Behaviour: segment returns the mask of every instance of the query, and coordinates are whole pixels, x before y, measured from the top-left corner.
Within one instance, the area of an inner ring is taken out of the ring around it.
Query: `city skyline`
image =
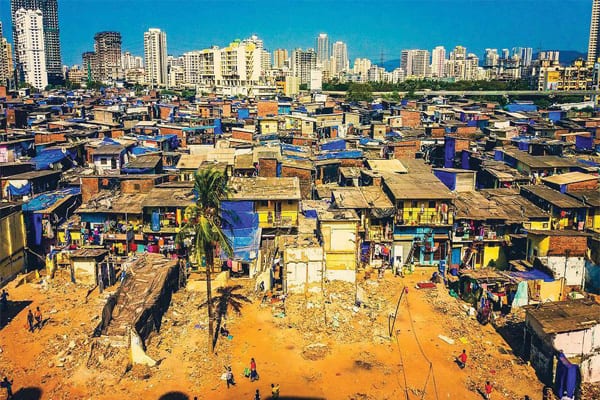
[[[59,2],[59,18],[63,65],[81,64],[81,54],[89,48],[89,38],[98,32],[112,30],[120,32],[123,38],[123,50],[138,55],[143,54],[143,33],[151,27],[156,27],[169,34],[169,54],[179,55],[187,51],[209,47],[213,45],[224,46],[234,39],[247,37],[254,33],[263,39],[269,52],[281,47],[291,51],[297,48],[315,48],[315,39],[319,33],[327,33],[330,43],[341,41],[347,43],[349,60],[360,57],[379,62],[383,50],[385,61],[399,59],[401,49],[433,49],[440,44],[448,49],[460,44],[481,57],[486,48],[511,48],[517,46],[546,50],[571,50],[585,52],[588,44],[589,24],[581,24],[581,20],[590,21],[591,8],[588,0],[549,1],[512,1],[511,7],[496,8],[493,1],[471,2],[466,0],[444,1],[402,1],[382,3],[375,11],[361,3],[352,1],[343,3],[348,7],[331,7],[333,2],[303,1],[276,6],[272,1],[242,1],[234,16],[225,4],[209,1],[185,2],[185,12],[180,11],[184,4],[180,1],[131,1],[124,4],[111,0],[102,2],[103,7],[92,7],[96,1],[79,1],[63,0]],[[0,15],[6,32],[10,24],[10,7],[7,1],[0,10]],[[290,30],[287,13],[292,12],[303,23]],[[540,19],[540,7],[556,11]],[[206,15],[202,24],[192,23],[193,16]],[[457,9],[461,10],[460,30],[454,22]],[[396,15],[406,18],[380,20],[380,15]],[[214,18],[222,14],[231,17],[229,24]],[[77,20],[93,13],[94,17],[82,25]],[[161,13],[154,12],[159,4],[170,6]],[[117,3],[121,14],[118,19],[113,17]],[[492,12],[496,16],[492,22],[486,17]],[[257,8],[270,9],[270,13],[258,12]],[[523,18],[528,18],[528,24],[522,24]],[[359,20],[363,26],[356,30]],[[428,19],[423,19],[420,15],[428,15]]]

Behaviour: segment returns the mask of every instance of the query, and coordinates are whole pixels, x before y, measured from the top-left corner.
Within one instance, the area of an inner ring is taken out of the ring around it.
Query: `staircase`
[[[419,242],[415,241],[414,241],[410,250],[405,260],[404,265],[405,266],[409,265],[411,263],[415,253],[419,245]]]

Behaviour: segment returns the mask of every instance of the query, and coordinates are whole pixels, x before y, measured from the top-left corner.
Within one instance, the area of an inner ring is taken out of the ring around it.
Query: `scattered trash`
[[[455,344],[455,341],[452,339],[444,335],[439,334],[438,337],[439,338],[447,343],[452,345]]]

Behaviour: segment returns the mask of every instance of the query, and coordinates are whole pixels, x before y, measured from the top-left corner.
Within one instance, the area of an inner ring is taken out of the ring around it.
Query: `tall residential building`
[[[139,69],[143,68],[143,58],[140,56],[136,56],[132,54],[128,51],[127,51],[122,54],[121,61],[121,66],[123,70],[135,69]]]
[[[121,78],[121,47],[122,41],[120,32],[105,31],[97,33],[94,37],[94,45],[96,61],[96,67],[98,68],[96,81],[113,81]]]
[[[161,31],[160,29],[152,28],[144,33],[144,50],[146,75],[147,83],[153,86],[163,86],[167,85],[167,48],[166,33]]]
[[[317,55],[313,49],[301,50],[303,49],[295,49],[292,54],[292,71],[293,75],[299,78],[301,84],[308,84],[310,81],[310,74],[311,70],[315,70],[317,66]]]
[[[321,64],[329,60],[330,56],[330,52],[329,39],[327,33],[320,33],[316,40],[316,49],[317,63]]]
[[[446,49],[442,46],[438,46],[433,49],[432,54],[431,73],[433,77],[444,77],[445,66],[446,58]]]
[[[372,63],[370,59],[362,58],[356,58],[354,62],[353,71],[354,74],[360,75],[361,79],[361,81],[366,81],[367,79],[368,74],[369,70],[371,67]]]
[[[533,54],[533,50],[532,48],[522,47],[516,47],[512,49],[513,56],[517,56],[519,60],[521,68],[522,67],[527,67],[531,66]]]
[[[44,46],[43,21],[43,16],[41,10],[29,10],[22,8],[15,12],[14,17],[14,24],[16,33],[15,42],[17,45],[15,50],[18,57],[23,76],[23,80],[38,89],[43,90],[48,84],[48,76],[46,68],[46,60]]]
[[[499,65],[500,63],[500,56],[497,49],[491,49],[487,48],[489,49],[485,49],[485,57],[484,66],[487,67],[495,67]]]
[[[424,77],[429,76],[430,58],[430,54],[428,50],[413,49],[411,50],[402,50],[401,55],[401,64],[400,66],[405,72],[406,77]]]
[[[97,65],[96,52],[86,52],[82,53],[82,69],[84,76],[84,80],[89,81],[98,81],[99,79],[98,73],[99,69]]]
[[[592,12],[591,16],[590,29],[588,49],[587,62],[596,62],[600,55],[600,49],[598,45],[598,41],[600,34],[600,0],[593,0],[592,5]]]
[[[58,0],[11,0],[11,13],[13,24],[13,40],[15,48],[17,47],[17,33],[15,23],[16,12],[22,8],[28,10],[40,10],[42,14],[43,36],[45,55],[45,66],[48,76],[47,78],[49,83],[54,84],[61,83],[63,79],[62,65],[59,34],[58,11]],[[18,65],[22,63],[18,54],[15,54],[15,61]]]
[[[338,73],[348,71],[349,67],[349,62],[346,42],[338,41],[333,44],[332,49],[332,56],[334,60],[334,65],[332,69],[335,73]]]
[[[13,82],[14,70],[13,58],[12,53],[12,46],[8,41],[3,35],[2,24],[0,21],[0,85],[4,85],[11,86],[11,82]]]
[[[288,53],[287,49],[276,49],[273,53],[273,68],[278,69],[282,69],[285,65],[286,62],[288,58]]]

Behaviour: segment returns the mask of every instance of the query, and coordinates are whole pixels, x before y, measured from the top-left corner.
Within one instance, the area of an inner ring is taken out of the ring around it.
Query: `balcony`
[[[366,233],[366,237],[368,241],[374,242],[378,242],[393,241],[393,232],[390,230],[389,234],[386,236],[384,227],[380,226],[372,226],[367,229]]]
[[[152,230],[152,228],[150,224],[145,224],[143,227],[143,233],[149,234],[164,233],[171,234],[175,234],[179,232],[180,231],[180,227],[175,225],[161,225],[159,231],[156,231]]]
[[[400,210],[396,215],[395,220],[396,225],[410,226],[423,225],[452,225],[453,221],[453,215],[449,212],[444,213],[436,211],[404,211]]]
[[[277,213],[262,211],[258,212],[259,220],[259,226],[263,228],[273,228],[277,227],[290,228],[298,226],[298,216],[297,212],[285,212]]]
[[[495,231],[487,231],[483,236],[466,233],[461,235],[457,235],[454,231],[451,235],[452,241],[454,243],[459,243],[482,242],[490,242],[497,241],[499,242],[504,240],[503,236],[498,236]]]

